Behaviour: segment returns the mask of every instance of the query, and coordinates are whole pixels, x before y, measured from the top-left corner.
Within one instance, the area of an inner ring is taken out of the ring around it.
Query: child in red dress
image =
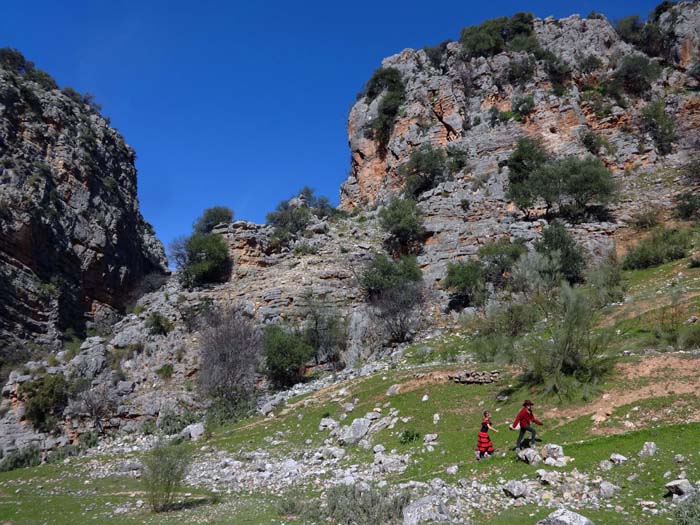
[[[489,429],[498,432],[498,430],[493,427],[491,423],[491,415],[490,411],[484,411],[481,429],[478,434],[477,449],[477,460],[490,457],[494,453],[494,448],[489,436]]]

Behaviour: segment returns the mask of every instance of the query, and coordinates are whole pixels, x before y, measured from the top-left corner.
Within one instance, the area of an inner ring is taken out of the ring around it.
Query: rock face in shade
[[[0,65],[0,345],[10,347],[27,343],[54,344],[60,332],[71,327],[80,331],[85,321],[123,308],[145,275],[167,271],[163,247],[139,212],[133,151],[93,104],[72,90],[58,90],[49,76],[5,60]]]

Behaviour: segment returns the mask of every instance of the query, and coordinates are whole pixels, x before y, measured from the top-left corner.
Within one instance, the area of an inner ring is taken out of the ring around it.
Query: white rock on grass
[[[365,418],[357,418],[348,426],[343,427],[341,430],[340,435],[338,440],[341,445],[356,444],[366,435],[369,429],[371,422]]]
[[[685,499],[695,493],[696,491],[695,487],[686,479],[677,479],[666,484],[665,487],[673,496],[673,500],[681,500]]]
[[[642,449],[638,454],[641,457],[651,457],[655,455],[657,451],[657,447],[656,443],[652,442],[645,442]]]
[[[521,449],[517,454],[518,458],[527,463],[533,465],[539,464],[542,460],[542,458],[536,450],[532,448]]]
[[[392,396],[398,394],[400,389],[400,385],[399,384],[395,384],[391,386],[390,386],[386,393],[386,396]]]
[[[612,469],[614,465],[612,461],[606,460],[602,460],[599,464],[599,468],[604,471],[608,471]]]
[[[328,417],[326,417],[321,419],[318,430],[320,431],[327,430],[332,430],[338,427],[339,423],[332,418]]]
[[[446,473],[450,475],[456,475],[458,472],[459,468],[457,465],[453,465],[446,468]]]
[[[627,461],[629,459],[623,455],[617,453],[613,453],[610,457],[610,461],[615,465],[619,465]]]
[[[564,453],[563,449],[560,445],[552,444],[546,444],[541,450],[540,455],[541,453],[542,458],[547,459],[545,458],[559,459],[564,457]]]
[[[537,525],[593,525],[593,522],[589,519],[581,515],[566,509],[558,509],[543,520],[537,522]]]
[[[602,481],[599,486],[599,490],[601,498],[610,498],[616,495],[620,491],[620,487],[617,486],[607,481]]]

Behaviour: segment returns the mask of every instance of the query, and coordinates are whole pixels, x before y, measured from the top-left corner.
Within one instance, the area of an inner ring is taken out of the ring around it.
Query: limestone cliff
[[[92,102],[69,88],[60,91],[48,75],[36,69],[17,52],[3,49],[0,72],[0,344],[7,348],[17,345],[22,353],[28,342],[54,344],[60,332],[72,327],[80,334],[85,322],[110,311],[123,309],[132,292],[146,274],[166,272],[166,265],[163,247],[139,212],[133,151]]]

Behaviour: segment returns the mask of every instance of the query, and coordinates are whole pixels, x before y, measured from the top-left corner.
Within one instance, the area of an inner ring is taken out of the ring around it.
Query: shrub
[[[593,155],[597,155],[604,144],[604,139],[594,132],[588,131],[582,136],[582,143],[587,150]]]
[[[48,432],[52,430],[66,407],[71,393],[70,385],[62,374],[54,374],[45,376],[34,381],[25,383],[21,385],[20,395],[27,400],[25,406],[25,418],[31,422],[38,431]]]
[[[555,254],[559,264],[559,273],[571,284],[582,282],[585,268],[585,258],[582,250],[578,245],[562,223],[558,221],[554,221],[543,229],[541,239],[536,242],[535,249],[544,255],[551,257]]]
[[[683,350],[700,349],[700,324],[695,323],[683,326],[680,331],[678,338],[679,345]]]
[[[521,121],[534,110],[535,105],[533,95],[529,95],[521,97],[514,97],[512,103],[511,109],[516,118],[516,120]]]
[[[522,377],[524,383],[542,388],[543,392],[571,399],[579,396],[585,400],[590,398],[603,378],[611,371],[613,362],[604,353],[607,348],[608,340],[605,334],[599,335],[593,333],[596,321],[596,311],[587,299],[585,293],[580,289],[575,289],[566,285],[562,288],[559,300],[559,308],[549,318],[543,334],[535,341],[527,352],[526,369]]]
[[[102,434],[103,428],[102,421],[109,418],[115,413],[117,406],[117,399],[114,392],[106,382],[79,393],[76,400],[70,403],[82,414],[86,414],[92,419],[94,428]],[[83,443],[81,438],[81,444]]]
[[[276,325],[270,325],[265,328],[264,335],[265,366],[267,375],[276,387],[290,386],[303,380],[305,363],[313,357],[314,349],[303,340],[299,335],[286,330]]]
[[[480,56],[488,57],[499,53],[505,50],[509,43],[515,43],[515,50],[529,50],[538,45],[533,33],[533,14],[520,12],[510,18],[504,17],[488,20],[479,25],[462,28],[460,39],[464,56],[468,58]]]
[[[513,291],[522,293],[531,300],[541,297],[545,297],[560,284],[563,278],[561,271],[561,258],[558,252],[546,254],[535,251],[530,251],[520,257],[514,266],[510,283],[510,287]]]
[[[579,68],[583,74],[589,74],[597,70],[603,66],[603,64],[600,58],[594,54],[584,56],[580,57],[578,61]]]
[[[614,251],[610,251],[606,257],[595,267],[587,272],[586,279],[587,290],[589,290],[590,300],[594,307],[599,308],[607,305],[613,302],[621,302],[624,298],[624,292],[622,286],[622,270],[621,265],[616,256]]]
[[[497,287],[502,287],[507,283],[514,264],[523,254],[527,251],[522,241],[518,240],[511,242],[505,237],[497,241],[491,242],[479,248],[478,253],[480,259],[484,264],[484,275],[487,281],[491,282]]]
[[[305,186],[298,193],[296,197],[281,201],[276,207],[275,211],[268,213],[266,217],[267,223],[274,227],[272,243],[280,246],[289,244],[290,241],[306,230],[307,226],[311,223],[313,217],[324,218],[333,218],[344,214],[332,206],[328,198],[324,196],[316,196],[313,189]]]
[[[375,525],[400,525],[403,521],[403,509],[411,501],[407,493],[391,496],[386,489],[364,488],[358,485],[340,485],[329,488],[326,492],[327,505],[317,510],[316,517],[320,518],[319,522],[325,523]]]
[[[367,298],[371,299],[390,289],[404,286],[410,283],[418,283],[422,278],[422,273],[415,257],[409,256],[405,256],[395,261],[390,259],[383,254],[377,252],[358,278]]]
[[[347,342],[347,321],[340,316],[335,306],[327,301],[319,300],[309,288],[302,296],[301,314],[305,321],[302,332],[304,341],[313,348],[317,360],[336,365],[339,364],[341,354],[345,350]]]
[[[692,269],[700,268],[700,258],[696,257],[691,257],[688,267]]]
[[[416,251],[421,245],[425,232],[422,223],[422,214],[415,201],[408,199],[394,198],[388,205],[381,209],[379,213],[380,225],[391,236],[387,242],[389,248],[396,253]]]
[[[205,209],[202,215],[193,225],[193,231],[202,234],[208,234],[219,224],[224,223],[228,224],[233,220],[234,214],[232,210],[225,206],[217,206]]]
[[[399,436],[399,442],[405,445],[419,440],[421,436],[416,430],[412,429],[408,429],[401,432]]]
[[[381,148],[385,149],[389,141],[396,116],[405,99],[405,90],[400,71],[395,68],[381,68],[376,70],[365,86],[365,95],[370,103],[382,93],[384,93],[383,97],[378,106],[378,115],[372,123],[370,130],[374,139],[378,141]]]
[[[446,151],[448,160],[447,165],[448,170],[451,174],[456,173],[464,169],[468,166],[468,152],[462,149],[452,146],[448,146]]]
[[[256,370],[261,361],[262,351],[262,334],[251,318],[240,308],[217,311],[207,316],[206,325],[201,331],[199,340],[200,350],[198,383],[203,394],[213,400],[220,400],[232,407],[247,406],[250,402],[254,392]]]
[[[449,291],[451,295],[450,300],[450,309],[464,308],[470,306],[479,306],[483,304],[486,294],[486,283],[485,272],[483,264],[477,261],[470,260],[448,264],[446,277],[442,284],[443,288]]]
[[[179,413],[169,409],[166,409],[159,413],[158,419],[155,427],[164,435],[173,435],[178,434],[187,426],[198,421],[199,417],[194,413],[188,410]]]
[[[662,229],[656,231],[648,238],[643,240],[628,252],[623,262],[623,269],[628,270],[648,268],[686,257],[690,242],[690,237],[687,231],[672,229]]]
[[[191,456],[186,447],[169,444],[159,443],[143,457],[143,469],[142,478],[147,495],[148,502],[153,512],[161,512],[169,510],[174,502],[175,494],[180,487],[189,469],[191,461]]]
[[[535,139],[526,137],[518,140],[515,149],[508,159],[507,164],[509,171],[509,184],[507,192],[507,196],[521,208],[526,208],[532,205],[534,198],[528,183],[528,179],[531,173],[543,164],[549,159],[549,154],[545,149],[540,139]]]
[[[174,371],[172,363],[167,363],[156,369],[156,373],[161,379],[168,380],[172,377],[173,371]]]
[[[294,255],[312,255],[317,254],[319,250],[318,247],[307,242],[299,242],[294,247]]]
[[[686,177],[695,182],[700,182],[700,157],[692,159],[692,160],[682,168],[682,174]]]
[[[676,139],[674,121],[665,111],[665,105],[663,101],[659,100],[649,104],[641,111],[642,123],[642,128],[651,135],[655,143],[660,154],[664,155],[672,152],[672,142]]]
[[[228,248],[223,238],[219,235],[195,233],[189,237],[177,239],[171,243],[170,251],[180,275],[180,279],[185,287],[194,287],[209,283],[226,281],[229,273],[231,263],[228,253]]]
[[[536,62],[530,57],[529,56],[518,59],[511,60],[508,67],[507,79],[511,84],[523,86],[532,79],[534,75]]]
[[[679,218],[686,220],[696,219],[700,219],[700,196],[695,192],[690,191],[677,195],[675,198],[675,215]]]
[[[634,228],[638,230],[651,230],[659,225],[659,209],[648,209],[636,213],[632,215],[632,221],[631,223]]]
[[[627,42],[637,47],[650,56],[663,56],[668,55],[669,45],[673,35],[665,35],[661,30],[657,23],[658,17],[663,11],[663,3],[658,6],[656,10],[650,14],[649,21],[645,23],[641,21],[639,15],[634,15],[626,17],[618,21],[615,28],[622,39]]]
[[[556,165],[566,176],[564,192],[572,200],[578,209],[583,209],[593,201],[603,204],[607,204],[614,198],[616,187],[611,173],[600,159],[590,156],[582,159],[572,156],[557,162]]]
[[[551,52],[545,52],[544,55],[545,69],[551,81],[554,93],[559,96],[563,95],[566,82],[570,79],[571,69],[565,62]]]
[[[679,503],[673,513],[677,525],[698,525],[700,522],[700,493],[697,492]]]
[[[443,57],[447,49],[447,45],[451,42],[447,40],[436,46],[427,46],[423,47],[423,50],[426,54],[432,67],[441,72],[441,66]]]
[[[11,452],[0,461],[0,472],[6,472],[17,469],[37,466],[41,464],[41,454],[39,448],[35,445],[31,445],[24,448]]]
[[[624,57],[613,75],[613,82],[627,93],[634,96],[640,96],[648,92],[651,87],[651,83],[659,76],[660,70],[657,64],[651,61],[647,57],[640,55],[629,55]]]
[[[159,312],[152,312],[146,320],[145,325],[151,335],[160,335],[165,336],[173,329],[174,325],[169,319]]]
[[[382,291],[371,299],[370,304],[374,307],[373,314],[384,329],[389,342],[401,343],[408,340],[418,321],[415,314],[417,307],[424,301],[422,282],[410,282],[399,286],[395,286]]]
[[[444,149],[437,149],[433,148],[429,145],[425,145],[420,148],[413,151],[410,156],[408,161],[400,167],[399,172],[405,179],[404,194],[410,198],[416,198],[425,192],[436,187],[440,183],[451,179],[446,167],[446,155]]]

